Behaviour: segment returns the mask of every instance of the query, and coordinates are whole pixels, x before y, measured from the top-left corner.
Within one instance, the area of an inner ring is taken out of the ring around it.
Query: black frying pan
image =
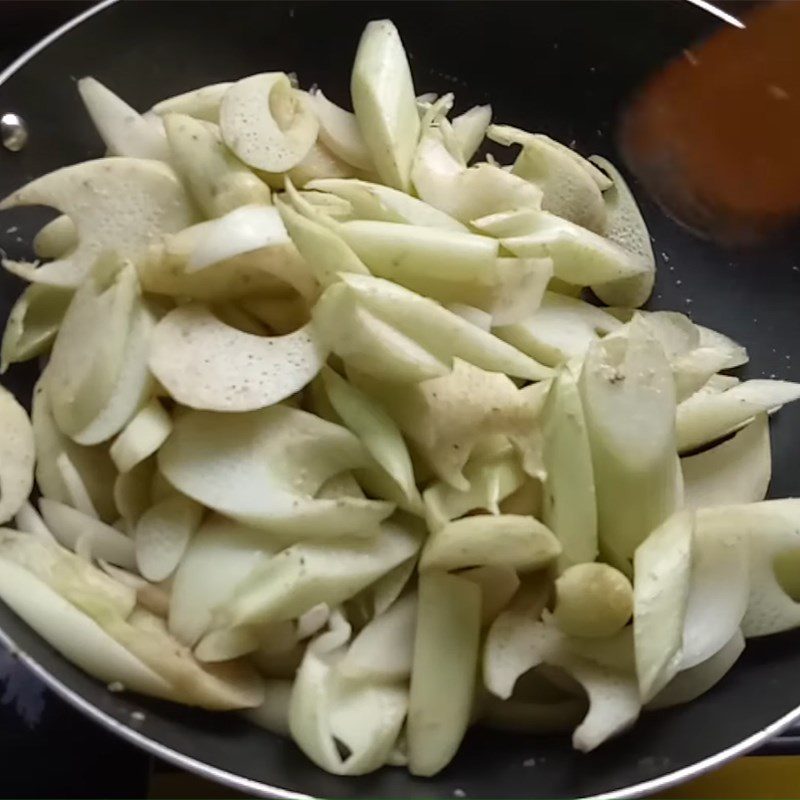
[[[95,11],[0,79],[0,112],[15,110],[30,122],[30,144],[17,155],[0,150],[0,195],[47,171],[101,154],[101,146],[81,106],[73,79],[91,73],[141,110],[165,96],[209,83],[271,69],[296,70],[305,86],[318,82],[335,101],[346,102],[350,66],[360,32],[368,19],[391,16],[403,34],[419,91],[454,91],[461,106],[491,100],[497,120],[548,133],[586,153],[599,152],[615,161],[614,122],[624,102],[648,74],[721,23],[694,7],[679,2],[460,3],[263,3],[121,2]],[[800,633],[750,642],[742,659],[718,686],[691,705],[644,716],[632,731],[587,756],[571,751],[567,737],[537,737],[472,730],[452,765],[434,779],[416,779],[396,768],[358,779],[333,777],[312,766],[292,743],[250,726],[234,715],[211,714],[112,693],[71,666],[5,608],[0,606],[0,638],[18,649],[28,664],[61,694],[107,727],[166,759],[247,792],[274,797],[472,797],[543,798],[596,796],[631,797],[657,791],[759,745],[800,715]],[[750,376],[800,377],[800,249],[790,240],[768,249],[733,252],[697,239],[664,216],[638,192],[655,244],[660,271],[652,306],[682,310],[747,344],[753,361]],[[773,424],[774,471],[773,496],[800,495],[796,450],[800,437],[800,407],[785,409]],[[5,213],[0,220],[0,245],[11,258],[30,256],[27,245],[38,223],[29,209]],[[33,367],[13,368],[7,384],[27,400],[35,376]],[[0,301],[4,318],[21,286],[5,272],[0,277]],[[131,718],[139,710],[146,714],[143,723]]]

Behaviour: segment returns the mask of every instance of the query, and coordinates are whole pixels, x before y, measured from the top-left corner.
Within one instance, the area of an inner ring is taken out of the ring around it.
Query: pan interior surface
[[[613,126],[627,99],[649,74],[721,23],[688,4],[591,3],[247,3],[114,3],[91,15],[22,65],[0,88],[0,109],[21,113],[30,127],[30,144],[18,154],[0,153],[0,192],[4,195],[36,175],[102,154],[100,142],[82,108],[73,80],[91,73],[137,108],[145,109],[161,98],[203,85],[271,69],[297,72],[304,87],[318,83],[332,100],[348,106],[349,70],[361,30],[369,19],[389,17],[396,23],[407,46],[418,91],[455,92],[458,112],[476,103],[492,102],[495,120],[548,134],[586,154],[598,153],[618,162]],[[400,769],[386,769],[365,778],[338,778],[315,768],[292,743],[254,727],[234,715],[212,714],[111,692],[70,665],[2,605],[0,631],[71,699],[127,737],[167,758],[245,791],[270,796],[531,798],[629,796],[655,791],[757,743],[789,720],[800,703],[800,633],[751,641],[742,659],[716,688],[689,705],[643,716],[635,729],[586,756],[572,750],[567,737],[537,737],[473,729],[450,767],[432,779],[416,779]],[[755,368],[745,376],[796,379],[800,373],[800,340],[797,317],[800,276],[798,237],[758,250],[728,251],[681,230],[638,191],[658,260],[658,280],[650,307],[680,310],[747,345]],[[795,449],[800,436],[800,407],[783,410],[773,424],[773,496],[800,495]],[[10,259],[30,258],[29,244],[40,219],[25,210],[4,214],[0,246]],[[5,384],[27,402],[36,376],[33,365],[14,368]],[[0,300],[4,319],[21,287],[17,280],[2,272]],[[134,711],[144,711],[144,721],[131,719]]]

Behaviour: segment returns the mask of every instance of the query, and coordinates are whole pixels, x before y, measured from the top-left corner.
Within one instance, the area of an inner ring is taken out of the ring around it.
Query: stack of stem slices
[[[392,22],[377,20],[364,29],[351,76],[352,114],[278,71],[189,91],[140,114],[91,77],[78,88],[109,155],[45,174],[12,194],[0,206],[47,205],[61,213],[35,237],[36,263],[4,261],[5,268],[30,282],[11,312],[2,343],[3,366],[42,356],[31,419],[7,391],[0,396],[0,519],[16,523],[0,532],[0,598],[67,658],[110,686],[216,710],[242,709],[256,723],[292,737],[313,762],[336,774],[358,775],[391,763],[431,776],[452,760],[469,725],[477,723],[535,733],[571,732],[575,747],[586,752],[635,723],[641,711],[690,701],[720,681],[752,638],[800,626],[800,499],[765,500],[771,469],[768,415],[800,396],[797,383],[739,379],[725,372],[747,362],[745,348],[677,312],[637,310],[652,293],[655,264],[646,226],[620,173],[602,157],[585,158],[547,136],[493,123],[489,105],[450,117],[454,96],[416,95],[405,51]],[[478,154],[486,138],[512,152],[506,165]]]

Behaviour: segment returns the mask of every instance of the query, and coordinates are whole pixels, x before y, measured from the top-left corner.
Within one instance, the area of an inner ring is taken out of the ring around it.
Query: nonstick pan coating
[[[319,83],[332,99],[346,104],[350,67],[360,32],[368,19],[391,16],[403,34],[419,91],[454,91],[460,108],[491,100],[497,120],[545,132],[587,154],[596,152],[615,160],[614,123],[627,98],[646,76],[721,23],[686,3],[664,3],[267,3],[119,2],[92,14],[32,57],[0,85],[0,111],[14,110],[29,120],[31,139],[22,153],[0,152],[0,195],[53,168],[101,155],[102,148],[81,106],[73,80],[91,73],[140,110],[168,95],[213,82],[271,69],[296,70],[304,86]],[[750,642],[744,656],[718,687],[688,706],[644,716],[633,731],[585,756],[572,751],[566,737],[536,737],[472,730],[453,764],[433,780],[416,779],[396,768],[358,779],[335,778],[314,767],[293,744],[247,724],[234,715],[210,714],[112,693],[71,666],[4,607],[0,606],[1,635],[55,688],[103,724],[169,760],[249,792],[270,796],[534,798],[601,796],[627,797],[656,791],[757,745],[791,721],[800,702],[800,635],[788,634]],[[638,192],[659,260],[658,282],[651,307],[681,310],[745,343],[752,357],[751,377],[800,378],[800,253],[796,236],[768,249],[734,252],[697,239],[668,219]],[[785,409],[773,423],[774,496],[800,495],[797,446],[800,441],[800,408]],[[3,213],[0,223],[0,246],[12,259],[30,256],[28,243],[42,215],[23,210]],[[27,402],[35,375],[34,366],[13,367],[6,382]],[[2,272],[0,298],[4,319],[22,285]],[[130,717],[138,709],[146,714],[143,722]]]

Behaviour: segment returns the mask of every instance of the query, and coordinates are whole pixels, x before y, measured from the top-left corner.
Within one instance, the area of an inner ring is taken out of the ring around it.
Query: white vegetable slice
[[[677,425],[678,447],[682,453],[724,436],[743,426],[754,416],[765,411],[773,411],[787,403],[800,399],[800,384],[784,381],[755,379],[747,381],[718,394],[696,394],[679,404],[677,414]]]
[[[207,519],[192,538],[173,578],[169,612],[169,630],[181,641],[192,648],[203,634],[210,630],[214,610],[229,599],[237,587],[253,570],[258,564],[276,552],[277,545],[260,531],[256,531],[216,515]]]
[[[380,535],[370,539],[340,538],[334,542],[317,543],[309,541],[293,545],[264,562],[239,586],[231,600],[220,609],[219,624],[270,623],[295,618],[319,603],[324,602],[331,606],[345,601],[416,553],[422,537],[419,522],[410,517],[398,518],[383,523]]]
[[[416,487],[413,468],[407,447],[398,428],[389,415],[367,395],[352,385],[330,368],[325,368],[321,377],[331,404],[346,426],[357,435],[368,452],[396,483],[410,502],[419,502],[419,493]]]
[[[749,570],[749,541],[744,531],[732,529],[726,524],[716,525],[714,517],[708,518],[701,514],[696,519],[696,527],[693,540],[691,576],[682,637],[681,670],[689,669],[711,658],[738,632],[747,608],[750,589]]]
[[[47,526],[59,542],[69,549],[74,550],[82,536],[87,536],[93,557],[103,559],[113,564],[129,569],[134,569],[136,564],[133,541],[118,530],[72,508],[63,504],[43,497],[39,502],[39,508]]]
[[[45,385],[47,371],[34,388],[31,418],[36,455],[36,482],[41,493],[46,497],[69,504],[71,497],[58,466],[60,455],[66,454],[89,492],[92,504],[104,521],[111,521],[117,516],[113,493],[115,477],[115,468],[105,448],[90,448],[79,446],[60,431],[53,418]]]
[[[103,257],[95,264],[93,276],[79,288],[68,307],[54,344],[47,371],[47,389],[53,415],[63,433],[73,437],[96,419],[111,396],[123,368],[124,354],[137,304],[138,287],[134,268],[130,263],[120,262],[113,256]]]
[[[219,118],[219,108],[223,97],[227,91],[233,84],[229,82],[222,82],[195,89],[166,99],[153,106],[152,111],[160,116],[170,113],[178,113],[185,114],[198,119],[217,122]]]
[[[350,88],[356,119],[378,173],[384,183],[405,192],[409,192],[411,163],[419,134],[420,126],[410,68],[398,31],[390,20],[370,21],[363,31],[353,65]]]
[[[601,236],[546,211],[531,212],[529,228],[525,234],[501,238],[501,244],[513,254],[524,257],[539,257],[548,256],[553,259],[555,276],[566,282],[583,286],[601,284],[623,278],[630,278],[646,272],[647,268],[642,260]],[[475,224],[479,230],[484,230],[479,219]]]
[[[651,700],[647,707],[651,710],[666,708],[690,702],[708,691],[721,680],[733,666],[745,649],[745,641],[740,631],[736,631],[729,641],[706,660],[690,668],[680,672]]]
[[[349,164],[360,169],[369,170],[373,168],[372,158],[362,135],[355,114],[344,110],[326,98],[321,89],[309,94],[311,103],[319,121],[319,138],[334,154]]]
[[[700,337],[699,346],[704,347],[709,347],[718,350],[722,350],[726,352],[728,356],[724,368],[731,369],[746,364],[749,359],[746,348],[740,345],[729,337],[724,334],[705,327],[701,325],[696,325]]]
[[[548,137],[528,133],[519,129],[503,125],[491,125],[486,133],[489,138],[504,145],[520,144],[522,148],[513,166],[512,173],[538,186],[542,192],[542,209],[600,234],[604,232],[606,221],[606,211],[599,187],[587,170],[577,160],[579,154],[567,155],[562,148],[554,146]]]
[[[210,631],[198,642],[193,652],[198,661],[206,663],[216,663],[229,661],[254,652],[258,649],[259,639],[255,630],[245,626],[240,627]]]
[[[9,314],[2,340],[2,347],[0,351],[0,372],[5,372],[10,364],[28,360],[48,350],[54,340],[73,293],[66,289],[44,285],[33,285],[26,288],[15,303]]]
[[[411,674],[415,628],[417,616],[417,598],[415,593],[410,593],[401,598],[383,613],[374,617],[353,640],[338,667],[341,674],[352,679],[388,682],[406,680]]]
[[[608,337],[589,346],[580,380],[581,398],[592,451],[598,512],[598,528],[600,547],[618,568],[628,571],[627,561],[646,536],[675,510],[679,499],[675,477],[678,470],[675,439],[675,399],[672,373],[663,348],[640,321],[633,320],[627,337]]]
[[[75,249],[61,257],[40,267],[16,271],[26,280],[66,287],[77,287],[86,278],[98,256],[105,250],[116,250],[134,261],[161,235],[181,230],[192,222],[192,212],[179,180],[167,165],[151,160],[118,157],[88,161],[59,169],[35,180],[10,195],[0,203],[0,210],[23,205],[44,205],[54,207],[71,218],[77,230],[78,243]]]
[[[343,275],[342,280],[349,292],[363,307],[407,336],[413,338],[435,356],[448,362],[454,358],[459,358],[483,369],[504,372],[510,376],[536,380],[549,377],[551,371],[495,337],[479,329],[443,308],[439,304],[383,279],[358,275]]]
[[[39,259],[55,259],[63,256],[73,249],[77,244],[78,240],[76,228],[69,216],[62,214],[43,226],[33,238],[33,251]]]
[[[110,155],[169,161],[170,153],[165,137],[163,125],[158,117],[152,118],[144,117],[92,76],[78,80],[78,90],[88,113],[107,148]]]
[[[113,494],[115,506],[119,515],[125,522],[129,530],[133,531],[136,523],[143,513],[152,505],[151,486],[156,469],[155,459],[151,458],[141,462],[127,472],[121,473],[117,475],[113,485]]]
[[[38,512],[28,500],[21,507],[14,518],[14,522],[18,531],[22,532],[31,533],[39,537],[47,540],[56,541],[52,534],[47,527]]]
[[[369,271],[352,249],[337,233],[313,219],[306,217],[280,198],[276,198],[276,206],[292,240],[322,286],[327,286],[336,281],[340,272],[352,272],[369,275]]]
[[[470,567],[488,565],[513,567],[519,572],[529,572],[545,566],[557,558],[561,551],[558,541],[549,529],[532,517],[509,515],[477,515],[450,522],[430,535],[425,544],[420,561],[420,571],[441,570],[449,571]]]
[[[110,446],[109,453],[117,468],[122,473],[127,472],[157,451],[166,439],[172,428],[171,418],[157,399],[153,398],[146,405],[142,407]]]
[[[327,179],[311,181],[306,188],[331,193],[335,196],[348,201],[351,205],[353,215],[361,219],[400,223],[422,227],[430,227],[462,232],[469,230],[464,225],[438,209],[404,192],[380,184],[354,179]]]
[[[675,514],[650,534],[636,550],[634,561],[634,641],[636,656],[636,668],[642,702],[650,701],[674,676],[681,666],[683,632],[690,587],[692,564],[692,551],[695,521],[692,512],[683,511]]]
[[[594,561],[598,554],[597,533],[597,507],[591,447],[576,377],[569,368],[564,367],[558,373],[551,386],[542,416],[543,448],[543,463],[546,474],[542,519],[559,541],[562,549],[558,563],[560,569],[584,562]]]
[[[315,494],[327,479],[338,473],[367,463],[367,454],[355,436],[345,429],[302,411],[284,406],[272,406],[262,410],[233,415],[196,411],[186,412],[174,422],[173,432],[159,451],[159,465],[166,478],[182,493],[219,512],[252,526],[292,536],[334,538],[341,535],[372,535],[376,523],[390,514],[393,507],[390,503],[355,498],[315,499]]]
[[[4,558],[0,558],[0,598],[43,638],[66,658],[94,677],[105,683],[118,682],[131,690],[166,698],[172,693],[169,683],[105,632],[98,624],[38,578],[22,567]]]
[[[17,514],[27,500],[33,486],[35,451],[34,435],[31,422],[25,410],[8,390],[0,386],[0,522],[5,522]]]
[[[98,518],[98,514],[92,502],[87,489],[79,473],[67,454],[62,452],[56,459],[56,466],[60,473],[72,507],[93,518]]]
[[[420,576],[417,620],[407,722],[409,769],[413,775],[428,776],[434,775],[447,765],[460,745],[470,720],[479,649],[481,596],[479,587],[474,583],[458,576],[431,572]]]
[[[463,516],[472,510],[481,509],[493,514],[500,514],[499,504],[525,483],[526,476],[515,453],[509,452],[499,457],[487,459],[471,457],[464,468],[463,476],[469,486],[466,490],[460,490],[443,481],[438,481],[428,486],[424,491],[425,515],[429,530],[433,533],[446,525],[449,521]]]
[[[120,432],[153,393],[154,389],[153,380],[147,365],[147,359],[155,323],[155,317],[151,309],[143,304],[138,304],[134,309],[130,330],[121,356],[122,360],[121,370],[105,405],[88,425],[73,435],[73,439],[80,444],[91,445],[106,441]],[[50,388],[51,395],[57,390]]]
[[[271,195],[269,187],[229,151],[223,142],[218,128],[210,123],[204,122],[183,114],[167,114],[163,120],[175,169],[186,183],[191,194],[207,217],[220,217],[239,207],[254,204],[269,204]]]
[[[256,410],[282,401],[299,391],[311,381],[323,366],[326,353],[309,324],[286,336],[272,337],[256,336],[236,329],[220,321],[207,307],[196,304],[187,304],[174,309],[159,322],[154,331],[149,360],[149,368],[174,399],[188,407],[212,411],[241,412]]]
[[[290,81],[284,73],[274,72],[250,76],[235,83],[225,92],[220,107],[220,129],[226,145],[245,163],[252,167],[270,172],[283,172],[299,164],[308,153],[316,140],[319,126],[307,95],[292,88]]]
[[[453,133],[459,145],[463,159],[466,163],[473,157],[483,141],[487,129],[491,121],[492,113],[491,104],[473,107],[452,120]]]
[[[639,257],[647,266],[647,270],[639,276],[618,282],[612,282],[597,286],[595,293],[605,304],[632,307],[641,306],[649,297],[652,292],[655,276],[655,259],[648,230],[632,193],[620,172],[607,160],[599,156],[591,156],[590,161],[602,168],[611,177],[613,184],[602,193],[606,211],[606,227],[604,235],[625,250]]]
[[[729,440],[699,454],[681,459],[686,506],[695,509],[712,506],[761,501],[765,498],[771,475],[771,452],[768,415],[763,412]]]
[[[173,573],[181,560],[191,538],[199,526],[203,511],[202,506],[188,498],[177,494],[158,503],[143,514],[137,523],[134,537],[137,567],[142,576],[151,581],[158,582],[164,580]]]
[[[495,335],[546,365],[555,367],[573,358],[582,357],[591,343],[621,327],[621,323],[604,310],[581,300],[547,291],[543,295],[541,304],[536,308],[531,308],[525,318],[513,324],[492,328]]]
[[[796,601],[796,555],[800,547],[800,499],[785,499],[703,509],[697,511],[697,525],[699,530],[711,530],[727,536],[743,535],[748,539],[749,559],[749,596],[747,608],[742,624],[742,632],[747,638],[785,631],[800,625],[800,602]]]
[[[255,708],[244,711],[243,716],[249,721],[256,725],[279,735],[286,737],[290,737],[289,722],[289,709],[293,684],[293,680],[277,679],[264,681],[264,699],[261,705]]]

